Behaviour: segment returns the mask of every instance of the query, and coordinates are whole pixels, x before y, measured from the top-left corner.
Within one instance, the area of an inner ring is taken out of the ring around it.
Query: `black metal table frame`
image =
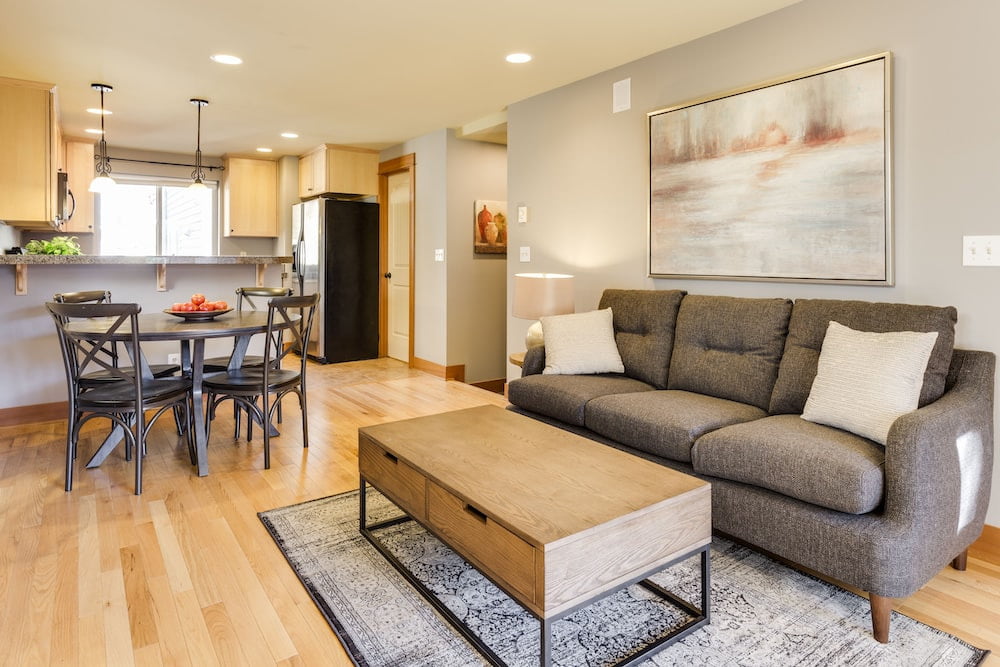
[[[600,600],[637,583],[660,598],[692,616],[690,620],[674,630],[645,645],[637,652],[616,663],[611,667],[624,667],[635,664],[653,653],[674,643],[710,623],[710,544],[691,550],[666,563],[651,569],[587,600],[548,617],[542,617],[516,600],[503,585],[477,568],[478,571],[540,622],[540,649],[539,664],[543,667],[551,667],[552,631],[554,623]],[[373,531],[415,520],[406,512],[401,516],[371,524],[367,524],[367,491],[369,483],[361,476],[360,483],[359,531],[405,579],[493,666],[507,667],[506,663],[463,621],[449,608],[420,580],[374,535]],[[700,553],[701,603],[700,608],[670,592],[648,578]]]

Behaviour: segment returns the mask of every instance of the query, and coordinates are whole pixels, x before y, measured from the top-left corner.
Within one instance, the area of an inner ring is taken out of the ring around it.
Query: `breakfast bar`
[[[65,418],[66,387],[56,333],[43,304],[59,292],[91,290],[110,290],[113,302],[132,302],[140,304],[144,313],[156,313],[176,302],[186,302],[195,292],[204,294],[208,299],[233,301],[236,288],[259,284],[270,286],[291,286],[284,265],[291,263],[291,257],[278,255],[181,257],[177,256],[127,257],[86,255],[72,256],[4,255],[0,258],[0,334],[8,377],[23,379],[0,387],[0,425],[18,423],[29,417],[36,420]],[[167,362],[168,356],[177,352],[177,344],[165,341],[144,343],[144,350],[151,363]],[[206,342],[206,356],[228,354],[232,346],[232,340],[217,339]],[[30,284],[25,281],[23,294],[15,294],[13,287],[18,271],[30,272]]]

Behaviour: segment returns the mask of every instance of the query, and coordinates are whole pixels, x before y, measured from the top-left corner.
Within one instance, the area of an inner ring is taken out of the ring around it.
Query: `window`
[[[99,229],[101,254],[139,256],[164,255],[205,256],[214,254],[213,246],[217,190],[216,183],[206,183],[208,189],[190,190],[185,182],[172,182],[168,180],[116,177],[117,186],[100,195]]]

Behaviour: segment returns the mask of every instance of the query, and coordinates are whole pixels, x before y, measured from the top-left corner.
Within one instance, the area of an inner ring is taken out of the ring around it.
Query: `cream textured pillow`
[[[624,373],[624,366],[614,338],[612,309],[608,308],[584,313],[541,317],[544,340],[546,364],[542,374],[592,374],[608,372]]]
[[[882,333],[856,331],[831,320],[824,339],[818,363],[818,369],[802,415],[804,419],[849,431],[885,445],[890,427],[898,417],[917,408],[927,363],[939,333],[906,331]]]

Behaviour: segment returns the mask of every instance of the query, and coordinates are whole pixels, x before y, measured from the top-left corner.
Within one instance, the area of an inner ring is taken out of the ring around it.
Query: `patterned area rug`
[[[868,602],[859,596],[785,566],[746,548],[716,537],[711,547],[712,623],[644,660],[641,667],[681,665],[801,666],[856,665],[978,665],[989,653],[899,613],[893,613],[890,645],[881,645],[872,639]],[[354,660],[361,666],[415,666],[454,667],[486,664],[479,654],[464,641],[358,532],[358,491],[351,492],[261,513],[260,518]],[[509,665],[538,665],[538,622],[457,555],[413,521],[380,530],[379,537]],[[635,585],[554,624],[553,664],[566,667],[601,666],[615,663],[687,619],[677,608],[659,601]],[[699,601],[698,559],[696,555],[653,579],[687,600]],[[398,516],[399,510],[376,492],[368,493],[369,520]]]

